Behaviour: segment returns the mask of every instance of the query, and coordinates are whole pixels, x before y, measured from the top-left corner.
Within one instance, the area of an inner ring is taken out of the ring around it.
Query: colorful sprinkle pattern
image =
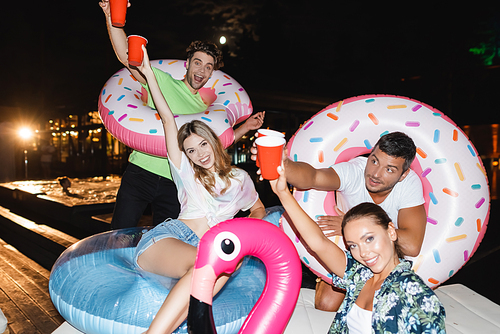
[[[435,287],[445,281],[460,269],[476,250],[486,230],[490,199],[486,175],[480,159],[474,147],[463,132],[445,115],[429,106],[411,99],[398,96],[372,95],[352,98],[330,105],[307,121],[305,126],[298,130],[290,142],[289,153],[293,160],[307,162],[318,168],[325,168],[335,164],[341,153],[343,161],[369,151],[382,135],[394,131],[402,131],[412,137],[417,147],[417,157],[412,167],[420,177],[424,186],[424,196],[426,200],[427,220],[426,234],[420,255],[413,259],[414,269],[430,287]],[[324,206],[327,196],[326,192],[311,190],[304,192],[295,189],[294,196],[311,218],[326,214]],[[301,258],[310,269],[327,281],[331,281],[331,276],[314,257],[310,255],[291,229],[286,219],[282,217],[282,228],[294,242]],[[343,248],[340,238],[331,239]],[[352,155],[348,157],[344,153],[353,151]]]
[[[156,111],[150,108],[141,100],[142,94],[142,87],[130,74],[127,69],[122,69],[113,75],[104,86],[99,97],[99,113],[107,130],[115,137],[129,147],[151,154],[159,156],[166,156],[163,127]],[[215,90],[216,100],[205,112],[191,115],[177,115],[176,120],[178,126],[195,119],[205,121],[220,137],[225,147],[233,143],[234,137],[232,126],[248,118],[252,113],[253,109],[248,94],[238,82],[228,75],[221,71],[215,71],[205,86],[206,88]],[[174,79],[182,79],[185,74],[185,60],[152,60],[151,65],[171,74]]]

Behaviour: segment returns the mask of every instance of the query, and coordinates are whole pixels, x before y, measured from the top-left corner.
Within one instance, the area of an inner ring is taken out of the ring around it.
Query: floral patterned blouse
[[[445,309],[434,292],[411,270],[411,261],[402,260],[384,281],[380,289],[375,292],[372,317],[372,333],[426,333],[439,334],[446,333],[445,324]],[[347,263],[345,274],[343,278],[333,275],[333,285],[346,290],[346,296],[338,311],[329,331],[330,334],[337,333],[349,333],[347,322],[347,315],[367,280],[373,276],[372,271],[355,260],[350,253],[346,251]]]

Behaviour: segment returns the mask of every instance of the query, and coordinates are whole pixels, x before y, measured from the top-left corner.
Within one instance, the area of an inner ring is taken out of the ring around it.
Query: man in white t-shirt
[[[394,132],[382,136],[372,150],[368,158],[360,157],[326,168],[316,169],[305,162],[294,162],[284,155],[284,165],[288,182],[299,189],[313,189],[327,191],[339,191],[338,204],[336,209],[340,216],[323,216],[318,218],[318,223],[327,236],[341,235],[341,224],[343,213],[359,203],[370,202],[380,205],[388,214],[397,228],[398,240],[405,254],[411,256],[418,256],[424,237],[426,222],[426,214],[425,210],[422,185],[418,176],[409,168],[416,155],[416,148],[412,139],[402,132]],[[316,294],[316,308],[324,310],[335,311],[343,300],[343,294],[338,293],[334,296],[331,287],[322,281],[317,285]]]
[[[341,181],[340,186],[337,190],[339,192],[337,198],[337,207],[343,212],[347,211],[358,204],[365,202],[370,202],[375,203],[374,196],[368,189],[365,182],[365,170],[374,164],[377,154],[374,154],[368,158],[364,157],[358,157],[346,162],[337,164],[332,166]],[[398,227],[398,217],[400,209],[410,208],[422,205],[425,201],[423,197],[422,185],[420,180],[416,173],[412,170],[408,169],[408,174],[395,184],[394,184],[383,201],[377,204],[382,207],[393,221],[396,227]]]

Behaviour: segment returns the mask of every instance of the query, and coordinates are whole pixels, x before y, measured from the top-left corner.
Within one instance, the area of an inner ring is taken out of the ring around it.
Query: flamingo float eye
[[[232,254],[234,251],[235,247],[233,242],[229,239],[224,239],[221,244],[221,250],[226,254]]]
[[[231,261],[235,259],[239,255],[241,248],[241,243],[239,239],[236,235],[232,233],[227,231],[223,231],[217,235],[214,239],[214,243],[215,251],[219,258],[225,261]]]

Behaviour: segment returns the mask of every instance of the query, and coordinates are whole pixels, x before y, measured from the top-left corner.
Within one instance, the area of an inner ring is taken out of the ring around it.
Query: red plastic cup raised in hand
[[[136,66],[140,66],[142,63],[144,54],[142,49],[142,45],[146,46],[147,44],[147,39],[141,36],[135,35],[130,35],[132,36],[128,36],[128,61],[129,65]]]
[[[277,171],[277,167],[281,164],[283,148],[286,142],[284,138],[281,137],[267,136],[256,138],[255,143],[257,147],[257,159],[260,164],[261,175],[264,179],[268,180],[272,180],[276,179],[280,176]]]
[[[112,25],[115,27],[120,27],[118,28],[124,27],[126,19],[126,14],[128,2],[128,0],[109,0],[111,19]]]
[[[259,129],[257,132],[256,137],[259,138],[266,136],[272,136],[276,137],[283,138],[285,137],[283,133],[274,130],[266,129]],[[256,161],[256,166],[260,168],[260,164],[258,158]]]

